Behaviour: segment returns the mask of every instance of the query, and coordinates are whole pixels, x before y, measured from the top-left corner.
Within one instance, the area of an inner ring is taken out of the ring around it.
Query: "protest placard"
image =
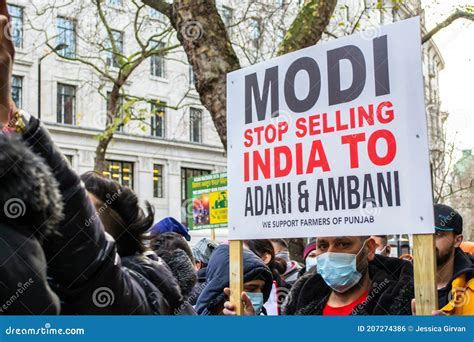
[[[432,197],[424,98],[419,20],[415,18],[378,28],[378,36],[369,38],[363,34],[357,34],[310,47],[230,73],[227,80],[228,117],[229,235],[230,239],[310,237],[319,236],[432,233],[434,229]]]

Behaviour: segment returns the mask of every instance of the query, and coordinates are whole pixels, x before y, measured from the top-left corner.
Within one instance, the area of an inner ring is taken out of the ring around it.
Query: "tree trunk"
[[[306,0],[292,24],[286,33],[282,41],[278,50],[278,55],[281,55],[314,45],[319,41],[330,20],[338,0]]]
[[[117,116],[117,112],[120,110],[117,106],[120,96],[120,92],[121,86],[115,83],[108,99],[108,103],[106,119],[106,127],[102,136],[101,136],[96,149],[96,156],[94,170],[101,174],[106,171],[106,153],[108,146],[112,139],[116,128],[114,127]]]
[[[193,68],[196,89],[205,108],[209,111],[224,148],[227,149],[226,104],[226,74],[240,68],[239,61],[231,44],[224,24],[217,10],[214,0],[175,0],[172,8],[164,11],[169,17],[172,25],[177,32],[177,36],[185,51],[189,62]],[[160,10],[159,2],[149,1],[143,1],[151,6],[156,5],[155,9]]]

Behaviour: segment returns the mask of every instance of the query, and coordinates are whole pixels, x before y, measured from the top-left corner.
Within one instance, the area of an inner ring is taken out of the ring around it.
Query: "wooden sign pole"
[[[413,236],[414,240],[413,250],[414,250],[413,260],[414,266],[414,277],[416,304],[416,315],[431,315],[433,310],[438,310],[438,298],[436,282],[436,275],[437,269],[436,265],[435,242],[435,234],[417,234]]]
[[[211,228],[211,240],[216,240],[216,238],[215,229]]]
[[[230,240],[229,243],[229,259],[230,281],[230,301],[235,305],[236,309],[236,315],[243,315],[243,305],[241,299],[241,294],[243,291],[243,244],[241,240]]]

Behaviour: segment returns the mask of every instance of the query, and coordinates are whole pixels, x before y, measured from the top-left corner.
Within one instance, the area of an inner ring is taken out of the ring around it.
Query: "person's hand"
[[[433,310],[432,313],[433,316],[448,316],[448,314],[440,310]],[[414,299],[412,299],[411,304],[412,315],[416,315],[416,300]]]
[[[243,303],[244,307],[243,315],[248,316],[256,315],[256,314],[251,301],[247,294],[243,291],[241,294],[241,299]],[[223,311],[224,315],[236,316],[236,308],[234,304],[229,301],[224,302],[224,309]],[[230,288],[226,288],[225,287],[224,292],[229,298],[230,294]]]
[[[8,116],[14,105],[11,96],[11,86],[12,68],[14,56],[14,48],[10,33],[9,16],[7,8],[6,0],[0,0],[0,124],[7,126],[9,118]]]

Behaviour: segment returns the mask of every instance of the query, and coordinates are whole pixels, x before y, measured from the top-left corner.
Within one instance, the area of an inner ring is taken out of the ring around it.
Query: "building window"
[[[234,10],[230,7],[226,6],[222,6],[221,9],[221,16],[224,23],[226,27],[230,26],[233,22],[233,18]]]
[[[117,7],[122,7],[123,3],[123,0],[107,0],[107,4],[108,6]]]
[[[123,186],[127,186],[128,187],[133,188],[133,163],[129,162],[120,161],[112,160],[106,160],[106,171],[102,172],[104,176],[117,182]]]
[[[285,6],[286,2],[285,0],[276,0],[276,7],[279,8],[283,8]]]
[[[115,30],[111,30],[112,34],[115,44],[116,51],[114,51],[111,43],[109,39],[107,39],[106,50],[107,48],[106,64],[110,67],[119,68],[120,66],[117,59],[118,55],[116,54],[123,55],[123,32]]]
[[[190,108],[190,140],[191,142],[200,143],[202,142],[202,110],[194,108]]]
[[[8,4],[8,11],[10,15],[11,19],[11,35],[14,46],[18,48],[23,48],[23,7]]]
[[[162,105],[152,104],[151,107],[151,135],[157,137],[164,138],[165,136],[166,109],[166,104],[164,101]]]
[[[163,192],[163,167],[164,166],[155,164],[153,167],[153,196],[156,198],[162,198],[164,197]]]
[[[75,107],[76,91],[76,87],[74,86],[58,83],[57,90],[57,122],[63,124],[75,125]]]
[[[194,77],[194,73],[192,65],[189,65],[188,70],[188,74],[189,84],[193,86],[195,82]]]
[[[166,16],[164,14],[157,10],[153,8],[149,7],[149,14],[151,19],[162,21],[165,21]]]
[[[124,118],[125,113],[124,108],[124,100],[123,95],[119,95],[119,96],[115,109],[115,113],[110,113],[109,111],[109,107],[111,92],[107,92],[106,110],[108,114],[109,117]],[[123,132],[124,123],[123,123],[117,127],[117,131],[119,132]]]
[[[57,45],[61,44],[65,44],[67,46],[63,49],[57,52],[62,56],[68,58],[75,58],[76,54],[76,37],[75,24],[74,20],[62,17],[57,17],[57,29],[58,33],[57,38]]]
[[[64,154],[63,157],[64,155],[64,157],[67,161],[70,167],[72,168],[73,162],[73,155]]]
[[[195,177],[207,175],[211,173],[211,171],[207,170],[188,168],[181,168],[181,197],[182,203],[186,202],[188,189],[187,184],[187,179],[190,177]]]
[[[23,98],[22,94],[23,86],[23,77],[14,75],[12,77],[12,98],[14,102],[18,108],[22,108],[22,102]]]
[[[261,31],[261,20],[258,18],[252,18],[250,21],[250,35],[251,41],[255,48],[258,49],[260,45],[260,40],[262,32]]]
[[[166,76],[166,70],[165,59],[163,55],[159,54],[155,55],[150,56],[150,65],[151,75],[157,77],[165,78]],[[165,44],[161,42],[153,42],[153,48],[157,48],[161,49],[165,47]]]

